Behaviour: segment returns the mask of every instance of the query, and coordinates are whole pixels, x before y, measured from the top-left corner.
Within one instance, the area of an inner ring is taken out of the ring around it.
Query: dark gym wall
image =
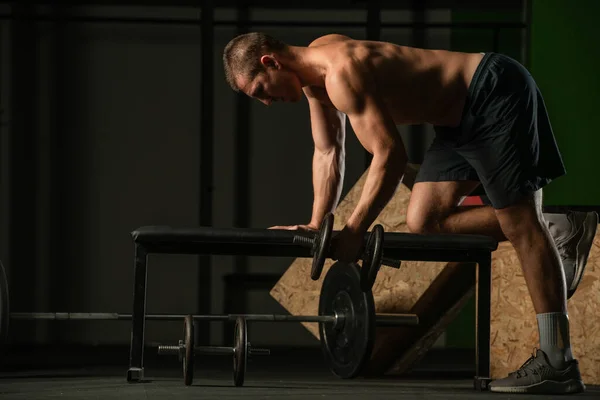
[[[9,185],[9,135],[8,120],[11,113],[9,97],[10,95],[10,85],[8,84],[10,75],[10,62],[0,62],[0,82],[4,83],[0,85],[0,188],[4,189],[0,191],[0,253],[6,263],[9,256],[9,226],[8,222],[9,212],[9,190],[6,190]],[[0,57],[7,57],[10,50],[9,41],[9,30],[7,24],[0,24]]]
[[[64,60],[54,60],[55,32],[53,25],[41,24],[38,30],[36,87],[39,92],[37,129],[38,185],[39,234],[35,239],[35,265],[25,264],[17,254],[10,257],[8,268],[18,289],[13,311],[131,311],[133,251],[128,232],[141,225],[196,225],[199,217],[201,71],[200,27],[188,26],[68,23],[65,27]],[[224,82],[221,60],[222,48],[235,34],[235,27],[215,28],[214,81],[215,138],[214,201],[213,225],[232,226],[235,203],[250,201],[250,227],[303,223],[310,217],[312,198],[310,162],[312,154],[307,104],[276,104],[268,108],[257,102],[250,103],[250,198],[236,198],[234,190],[235,167],[234,152],[236,95]],[[148,285],[148,312],[196,312],[199,289],[196,256],[151,256]],[[14,323],[11,328],[17,341],[51,341],[129,344],[130,322],[38,323],[34,335],[31,323]],[[51,222],[49,171],[52,145],[48,125],[52,120],[57,100],[64,114],[63,138],[70,146],[63,151],[65,172],[63,186],[68,215],[58,241],[64,245],[64,257],[57,266],[48,261],[50,237],[55,233]],[[253,344],[306,346],[317,343],[299,324],[280,324],[275,331],[269,324],[251,326]],[[366,37],[365,28],[286,28],[283,23],[281,28],[250,28],[269,32],[293,44],[304,45],[320,35],[337,31],[358,38]],[[365,154],[348,124],[345,194],[364,171]],[[212,312],[223,312],[223,276],[234,271],[233,257],[213,256],[212,293]],[[251,19],[300,20],[332,19],[334,12],[254,10]],[[183,18],[199,15],[197,9],[129,9],[118,7],[101,9],[103,15],[159,16],[164,13]],[[169,342],[179,338],[182,324],[148,322],[147,341]],[[248,272],[284,273],[292,259],[254,258],[249,260]],[[283,312],[264,291],[248,293],[246,312]],[[447,27],[427,31],[423,46],[434,48],[454,48],[458,45]],[[416,44],[411,28],[382,29],[380,39],[408,45]],[[410,22],[413,15],[408,11],[382,11],[382,21]],[[336,21],[366,20],[365,10],[335,11]],[[449,22],[452,17],[449,10],[426,11],[425,21]],[[61,66],[63,86],[53,87],[53,76],[47,65]],[[215,18],[236,19],[236,10],[217,9]],[[221,323],[212,325],[211,340],[217,344],[222,337]],[[10,109],[8,88],[1,87],[3,109]],[[468,51],[485,51],[492,47],[488,41]],[[406,127],[398,127],[405,140],[411,131]],[[469,31],[469,37],[483,37],[480,31]],[[9,82],[8,71],[2,71],[4,82]],[[431,138],[431,127],[427,126],[424,133]],[[99,10],[85,8],[91,16]],[[5,32],[9,23],[2,23]],[[473,20],[473,14],[463,18]]]
[[[147,25],[66,22],[60,29],[53,23],[29,23],[23,29],[35,43],[24,54],[33,61],[30,76],[21,71],[20,85],[27,84],[36,97],[21,95],[19,107],[31,123],[26,128],[3,116],[3,132],[14,138],[26,131],[34,139],[22,150],[36,155],[33,205],[23,211],[36,225],[19,227],[29,235],[20,239],[21,248],[30,252],[3,253],[12,289],[12,311],[54,311],[131,312],[133,249],[128,232],[142,225],[195,226],[199,220],[201,75],[200,27],[196,26]],[[268,108],[257,102],[250,103],[250,199],[234,198],[235,94],[225,83],[221,61],[222,48],[235,34],[235,27],[216,27],[214,52],[214,226],[232,226],[235,203],[250,201],[250,226],[256,227],[307,222],[312,206],[311,159],[313,153],[307,104],[276,104]],[[147,312],[196,312],[199,287],[197,256],[150,256]],[[11,337],[14,342],[129,344],[130,322],[89,321],[85,322],[12,322]],[[318,343],[301,325],[280,324],[275,331],[269,324],[252,325],[252,341],[257,344],[305,346]],[[261,29],[297,45],[305,45],[320,35],[337,32],[357,38],[366,38],[365,28],[286,28],[284,23],[280,28]],[[348,123],[345,194],[364,172],[365,154]],[[233,271],[233,257],[213,257],[211,312],[223,312],[223,277]],[[100,8],[101,15],[155,17],[166,13],[182,19],[199,15],[196,9],[134,9]],[[257,10],[251,13],[251,19],[296,20],[332,19],[332,12]],[[174,341],[180,337],[180,322],[149,322],[146,339],[149,343]],[[284,312],[265,290],[248,293],[246,312]],[[282,274],[292,259],[252,258],[247,271]],[[382,31],[382,39],[410,45],[413,36],[408,28]],[[366,21],[365,10],[335,11],[337,21]],[[2,56],[15,57],[9,46],[11,22],[2,22]],[[448,32],[437,30],[428,40],[432,47],[448,48]],[[382,20],[405,22],[411,20],[408,12],[383,11]],[[10,114],[15,92],[2,85],[2,108]],[[221,323],[211,325],[211,341],[218,344],[222,337]],[[217,9],[214,18],[235,19],[236,10]],[[432,12],[429,18],[448,22],[448,11]],[[54,216],[53,199],[60,199],[62,215]],[[3,83],[11,83],[10,68],[2,69]],[[99,9],[83,8],[87,15],[98,15]],[[21,68],[25,65],[17,60],[8,67]],[[51,180],[57,170],[61,174],[59,183]],[[8,233],[4,234],[3,246],[8,247]],[[19,171],[12,175],[18,179],[26,176]],[[12,224],[26,223],[13,216]],[[2,168],[3,186],[8,168]],[[407,127],[400,127],[399,132],[406,136]],[[3,201],[3,213],[11,206]]]
[[[552,183],[545,192],[545,205],[596,206],[600,203],[600,185],[597,184],[596,163],[600,146],[600,137],[597,126],[598,104],[600,104],[600,80],[597,67],[600,62],[600,53],[598,49],[598,23],[597,18],[600,13],[600,2],[593,0],[580,0],[575,2],[564,0],[533,0],[532,8],[531,57],[532,73],[542,91],[557,141],[567,169],[567,175]]]
[[[128,233],[140,225],[165,224],[177,225],[197,221],[198,199],[198,168],[199,52],[193,50],[199,40],[198,29],[161,26],[138,26],[68,23],[65,28],[64,86],[54,87],[53,77],[45,74],[53,62],[54,28],[45,24],[39,31],[39,73],[37,81],[40,94],[38,136],[44,139],[52,111],[58,111],[49,103],[60,102],[65,123],[60,133],[67,147],[62,148],[62,199],[66,212],[61,228],[45,225],[37,235],[37,248],[47,248],[52,235],[61,234],[62,262],[52,265],[40,256],[35,267],[21,263],[20,257],[12,256],[11,271],[29,275],[35,284],[29,288],[24,280],[14,279],[13,311],[107,311],[127,312],[131,309],[132,273],[132,248]],[[153,257],[150,268],[148,310],[154,312],[193,311],[196,301],[194,257],[178,256],[170,258]],[[107,343],[127,343],[130,330],[130,322],[81,322],[63,323],[35,324],[38,328],[52,326],[52,337],[64,342]],[[48,188],[49,152],[55,150],[49,140],[40,140],[39,145],[40,168],[38,214],[41,221],[49,219],[50,191],[58,187]],[[13,323],[12,328],[21,340],[27,340],[33,330],[30,323]],[[160,331],[171,336],[180,332],[180,326],[168,323],[161,325]],[[35,303],[24,306],[18,300],[34,294]],[[153,340],[157,331],[150,322],[147,340]],[[57,275],[64,278],[58,284],[52,285]]]

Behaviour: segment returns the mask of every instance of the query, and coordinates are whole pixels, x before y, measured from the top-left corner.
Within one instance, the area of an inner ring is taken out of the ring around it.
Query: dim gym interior
[[[97,398],[269,398],[422,399],[518,398],[532,393],[551,398],[600,398],[600,235],[597,231],[600,191],[594,166],[600,139],[594,122],[600,98],[596,36],[600,3],[593,0],[346,0],[286,2],[251,0],[144,2],[0,2],[0,399]]]

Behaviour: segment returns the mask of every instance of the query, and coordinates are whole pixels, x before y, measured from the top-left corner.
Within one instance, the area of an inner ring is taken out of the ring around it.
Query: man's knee
[[[538,236],[542,231],[540,222],[526,216],[525,216],[519,221],[512,219],[499,222],[503,233],[509,242],[516,246],[527,243],[531,243],[537,235]]]
[[[440,230],[439,218],[431,211],[411,209],[409,208],[406,218],[406,223],[408,228],[411,233],[420,234],[430,234],[439,232]]]
[[[546,235],[545,231],[546,227],[541,207],[541,198],[539,194],[535,193],[528,196],[517,203],[504,209],[495,210],[502,230],[507,239],[514,245],[518,243],[530,242],[541,235]]]
[[[424,182],[416,183],[413,188],[409,205],[407,212],[407,225],[411,233],[427,234],[438,233],[443,231],[442,225],[444,220],[455,208],[458,204],[461,197],[466,195],[479,185],[479,182],[473,181],[445,181],[441,182]]]

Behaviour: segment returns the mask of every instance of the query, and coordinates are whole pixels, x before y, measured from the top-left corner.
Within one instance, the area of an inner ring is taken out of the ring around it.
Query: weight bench
[[[146,307],[147,258],[149,254],[185,254],[234,255],[311,258],[310,248],[293,243],[297,232],[292,231],[249,228],[212,228],[208,227],[188,228],[179,228],[159,226],[148,226],[139,228],[131,233],[135,247],[133,308],[132,313],[132,331],[130,347],[130,364],[127,376],[128,382],[138,382],[143,380],[143,361]],[[476,389],[485,390],[490,380],[490,318],[491,296],[491,253],[497,249],[497,243],[493,238],[479,235],[426,235],[389,232],[385,234],[383,249],[385,257],[405,261],[458,262],[472,262],[477,264],[476,297],[476,370],[474,384]]]

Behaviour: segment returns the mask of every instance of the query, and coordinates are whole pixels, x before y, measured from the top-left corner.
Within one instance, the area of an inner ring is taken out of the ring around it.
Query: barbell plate
[[[10,316],[8,283],[5,268],[0,260],[0,347],[7,342],[8,334],[8,329]]]
[[[187,387],[193,384],[194,367],[194,324],[193,319],[191,315],[187,315],[184,320],[184,327],[185,349],[185,355],[183,361],[184,383]]]
[[[236,320],[234,334],[234,346],[233,369],[234,384],[238,387],[243,385],[245,376],[247,361],[248,344],[247,333],[247,325],[246,320],[242,317],[238,317]]]
[[[325,359],[334,375],[347,379],[355,377],[360,374],[366,363],[370,358],[373,347],[375,334],[375,307],[372,291],[362,292],[359,266],[355,263],[346,263],[338,261],[332,265],[325,277],[322,285],[319,302],[319,315],[344,315],[343,324],[320,323],[319,328],[321,344]]]

